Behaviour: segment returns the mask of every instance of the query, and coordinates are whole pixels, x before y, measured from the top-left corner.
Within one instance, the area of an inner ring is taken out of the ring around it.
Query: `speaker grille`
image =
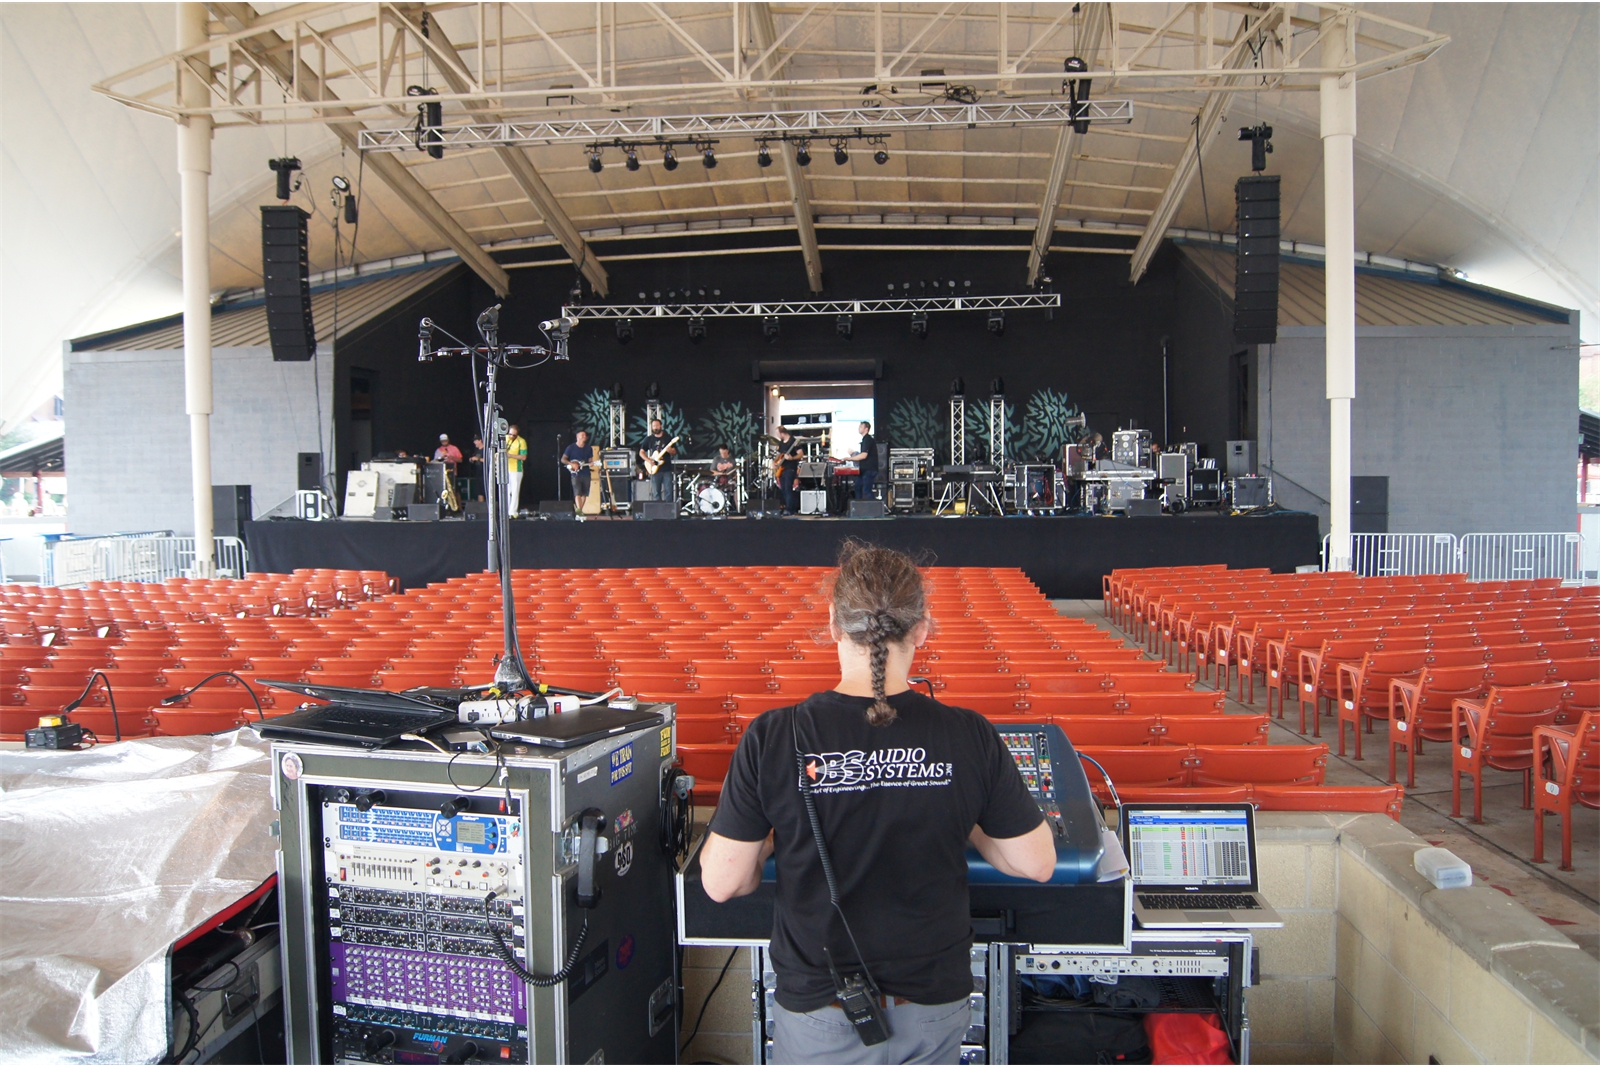
[[[1250,344],[1275,343],[1277,335],[1279,272],[1280,200],[1280,176],[1256,175],[1239,179],[1236,185],[1236,217],[1238,236],[1234,308],[1234,338],[1240,343]]]
[[[309,284],[307,227],[308,213],[295,206],[263,206],[261,210],[265,308],[272,352],[274,361],[309,361],[315,353],[316,342]]]

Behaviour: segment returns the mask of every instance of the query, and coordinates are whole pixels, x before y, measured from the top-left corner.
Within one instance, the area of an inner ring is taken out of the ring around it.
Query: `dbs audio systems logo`
[[[843,752],[809,753],[804,756],[803,767],[812,791],[819,794],[865,790],[879,788],[917,788],[952,785],[954,767],[952,762],[929,759],[926,750],[922,747],[877,749],[872,751],[852,750]]]

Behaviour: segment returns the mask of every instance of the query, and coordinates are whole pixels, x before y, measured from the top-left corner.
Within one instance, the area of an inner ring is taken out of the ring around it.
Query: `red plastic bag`
[[[1154,1064],[1234,1064],[1227,1037],[1216,1014],[1152,1013],[1145,1016],[1144,1023]]]

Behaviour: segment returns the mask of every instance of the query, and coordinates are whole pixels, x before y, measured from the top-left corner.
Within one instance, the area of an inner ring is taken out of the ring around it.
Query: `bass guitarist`
[[[784,504],[785,514],[799,515],[800,503],[798,472],[799,461],[806,455],[805,444],[792,435],[787,427],[780,426],[777,432],[779,444],[774,460],[777,485]]]
[[[650,475],[655,501],[675,501],[672,458],[678,451],[674,439],[667,439],[660,418],[650,421],[650,433],[644,438],[638,451],[639,459],[656,467]]]
[[[597,465],[598,457],[596,451],[588,442],[588,431],[580,429],[575,434],[574,443],[565,448],[561,456],[562,463],[569,469],[576,513],[583,515],[591,487],[591,468]]]

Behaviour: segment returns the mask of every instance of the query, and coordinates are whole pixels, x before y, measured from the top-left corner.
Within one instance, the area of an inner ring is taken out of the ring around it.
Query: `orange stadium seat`
[[[1593,809],[1600,808],[1600,711],[1585,711],[1571,728],[1539,726],[1533,730],[1534,754],[1534,863],[1544,863],[1545,814],[1555,814],[1560,821],[1561,839],[1561,871],[1572,871],[1572,816],[1574,803]]]

